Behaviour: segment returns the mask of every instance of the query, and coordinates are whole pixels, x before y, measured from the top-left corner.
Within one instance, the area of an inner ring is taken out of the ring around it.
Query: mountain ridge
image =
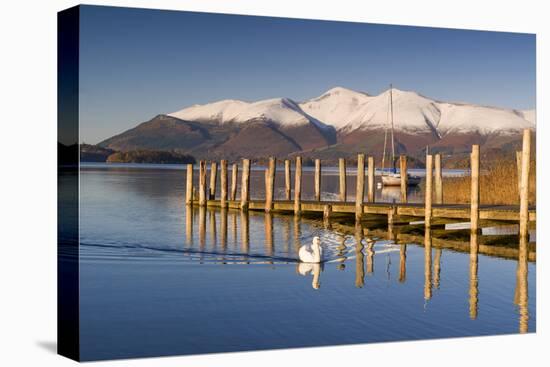
[[[273,98],[252,102],[233,99],[227,99],[200,105],[195,105],[167,114],[161,114],[124,132],[98,143],[103,147],[121,151],[143,149],[172,150],[200,157],[236,158],[245,156],[292,155],[300,153],[311,155],[334,154],[350,155],[358,151],[378,151],[389,123],[390,90],[374,95],[338,86],[330,89],[318,96],[298,103],[290,98]],[[417,154],[428,145],[441,150],[455,153],[465,151],[468,141],[490,141],[492,149],[501,144],[509,149],[524,128],[536,129],[536,110],[520,110],[436,100],[414,91],[405,91],[393,88],[392,92],[394,124],[396,133],[396,145],[399,153]]]

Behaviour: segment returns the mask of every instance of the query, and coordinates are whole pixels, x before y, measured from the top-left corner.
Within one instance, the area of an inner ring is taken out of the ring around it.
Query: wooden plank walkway
[[[383,215],[387,216],[389,212],[393,212],[393,215],[423,218],[425,217],[425,207],[423,203],[365,203],[363,206],[363,214]],[[479,219],[501,221],[519,221],[520,218],[518,205],[479,205]],[[301,211],[303,214],[310,213],[323,213],[326,206],[330,206],[332,213],[350,214],[351,215],[355,214],[356,204],[352,202],[330,201],[301,201]],[[432,210],[432,218],[461,219],[469,220],[471,212],[469,204],[434,204]],[[294,208],[294,201],[284,200],[277,200],[273,202],[273,211],[282,212],[293,212]],[[265,211],[265,200],[250,200],[248,209],[256,211]],[[536,207],[532,205],[529,209],[529,221],[536,222]],[[240,209],[241,202],[236,200],[226,202],[229,208]],[[206,205],[216,207],[221,207],[221,200],[208,200]],[[194,199],[193,204],[198,205],[199,201]]]

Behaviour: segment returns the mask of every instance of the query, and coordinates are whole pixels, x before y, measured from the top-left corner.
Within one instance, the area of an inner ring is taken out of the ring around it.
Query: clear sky
[[[535,109],[535,36],[530,34],[474,31],[307,20],[106,7],[83,6],[81,12],[80,80],[80,142],[95,143],[133,127],[161,113],[170,113],[193,104],[201,104],[227,98],[253,101],[267,98],[286,97],[299,101],[315,97],[336,85],[377,95],[392,83],[399,89],[412,90],[437,100],[465,102],[519,109]]]

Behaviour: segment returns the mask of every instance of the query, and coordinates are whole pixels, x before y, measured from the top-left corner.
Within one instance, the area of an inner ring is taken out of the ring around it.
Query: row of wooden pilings
[[[356,218],[360,219],[365,201],[365,188],[367,192],[367,203],[375,203],[375,162],[372,156],[367,157],[367,182],[365,186],[365,154],[359,153],[357,157],[357,167],[355,200]],[[237,184],[239,167],[235,162],[232,166],[231,186],[229,191],[228,182],[228,167],[227,160],[220,160],[220,182],[221,186],[220,203],[221,207],[228,207],[228,201],[237,201]],[[211,162],[209,190],[207,189],[206,168],[206,161],[199,161],[199,206],[207,206],[207,201],[215,199],[218,167],[217,162]],[[265,211],[269,213],[273,208],[275,186],[276,158],[271,157],[265,172]],[[249,159],[242,159],[240,206],[241,210],[247,210],[250,199],[250,175],[251,163]],[[302,158],[298,156],[295,160],[294,195],[294,213],[299,215],[301,211],[302,177]],[[339,158],[339,201],[347,203],[347,166],[345,158]],[[315,201],[321,202],[321,160],[316,158],[314,176],[314,193]],[[193,164],[187,164],[186,204],[192,204],[195,195],[193,185]],[[285,179],[285,200],[292,201],[291,176],[291,161],[287,159],[284,161]],[[442,203],[442,191],[441,162],[440,155],[436,155],[436,189],[437,195],[436,203]],[[401,182],[401,202],[407,202],[407,175],[402,175]],[[400,156],[400,172],[407,172],[407,156]],[[326,210],[330,212],[330,205],[328,204]]]
[[[425,226],[430,229],[432,221],[432,209],[435,195],[435,204],[443,204],[443,188],[441,154],[426,155],[425,200]],[[526,129],[523,134],[523,143],[521,155],[517,155],[520,198],[520,235],[525,237],[528,233],[528,196],[530,153],[530,130]],[[367,186],[365,182],[365,154],[360,153],[357,157],[357,165],[355,207],[355,217],[358,222],[363,214],[365,185],[367,189],[367,203],[375,203],[375,162],[372,156],[367,157]],[[479,231],[480,175],[480,150],[479,145],[473,145],[471,155],[471,195],[470,202],[471,212],[470,219],[472,231]],[[228,185],[228,160],[220,160],[220,182],[221,186],[220,207],[228,207],[228,201],[237,201],[237,184],[239,167],[235,162],[232,166],[231,186]],[[198,200],[199,206],[207,206],[207,201],[215,199],[218,167],[217,161],[211,163],[210,185],[207,191],[206,166],[206,161],[202,160],[199,164],[199,181]],[[276,158],[270,157],[265,174],[265,211],[269,212],[273,209],[275,186],[276,164]],[[250,199],[250,180],[251,160],[242,158],[240,205],[241,210],[248,210]],[[294,195],[294,214],[301,215],[302,171],[302,159],[299,155],[295,160]],[[339,199],[342,203],[347,201],[347,172],[345,159],[339,158]],[[407,203],[407,156],[400,156],[399,163],[401,175],[401,203]],[[193,184],[193,164],[187,164],[186,204],[192,204],[195,196]],[[321,160],[316,158],[314,176],[314,194],[315,200],[321,202]],[[291,201],[291,161],[287,159],[284,161],[285,177],[285,200]],[[327,203],[324,207],[324,213],[325,219],[331,215],[331,205]],[[388,222],[392,223],[395,209],[391,207],[388,213]]]

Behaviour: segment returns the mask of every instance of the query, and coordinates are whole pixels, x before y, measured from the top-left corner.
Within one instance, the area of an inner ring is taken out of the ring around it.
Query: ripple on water
[[[127,262],[154,261],[178,261],[190,263],[226,264],[287,264],[298,263],[297,249],[268,253],[263,245],[251,246],[246,253],[233,248],[218,246],[210,250],[195,247],[161,246],[117,242],[108,244],[99,244],[83,242],[80,246],[79,255],[81,261],[94,262],[123,261]],[[389,241],[383,240],[367,243],[363,239],[361,249],[357,248],[356,239],[352,236],[327,231],[320,235],[323,248],[323,263],[341,262],[355,258],[359,252],[366,254],[372,252],[372,255],[379,255],[399,250],[400,246]],[[275,244],[276,248],[284,248]]]

